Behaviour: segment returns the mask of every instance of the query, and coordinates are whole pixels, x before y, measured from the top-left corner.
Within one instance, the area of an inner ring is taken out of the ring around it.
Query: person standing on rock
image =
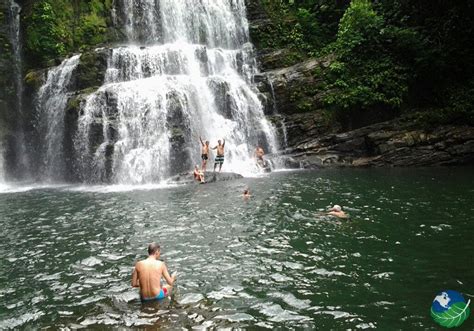
[[[201,169],[204,173],[206,170],[207,162],[209,155],[209,141],[203,142],[202,137],[200,137],[200,141],[202,146],[201,156],[202,162],[201,167]]]
[[[214,168],[214,173],[216,169],[216,167],[219,163],[219,172],[221,172],[221,169],[224,162],[224,155],[225,139],[223,139],[223,143],[221,145],[221,140],[218,140],[218,145],[212,148],[213,150],[216,149],[217,149],[217,155],[215,159]]]
[[[255,154],[257,165],[261,166],[259,167],[264,167],[265,163],[263,157],[265,153],[264,152],[263,148],[261,146],[257,146],[256,151],[255,149]]]
[[[176,275],[174,272],[171,277],[165,264],[165,263],[159,260],[160,256],[160,245],[151,242],[148,247],[148,253],[149,255],[147,259],[137,262],[133,271],[131,283],[132,287],[139,287],[141,300],[143,302],[158,300],[160,300],[170,295],[174,283],[176,279]],[[168,285],[161,286],[161,280],[162,276],[166,281]]]

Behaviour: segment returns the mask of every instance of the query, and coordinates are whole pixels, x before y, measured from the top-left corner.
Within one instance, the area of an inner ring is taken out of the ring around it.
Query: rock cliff
[[[333,59],[329,56],[305,59],[289,66],[286,64],[296,62],[290,49],[266,47],[262,40],[272,31],[271,22],[260,0],[247,0],[248,15],[252,40],[256,46],[261,73],[255,77],[258,88],[265,97],[264,102],[267,115],[272,117],[281,138],[281,145],[287,148],[280,153],[287,167],[299,167],[310,168],[334,166],[364,167],[371,166],[428,166],[470,164],[474,163],[474,128],[470,126],[446,125],[427,128],[419,121],[417,116],[401,116],[395,112],[361,112],[351,118],[335,118],[329,109],[325,109],[322,88],[322,72],[327,69]]]
[[[412,117],[404,117],[395,120],[383,122],[346,132],[321,135],[310,138],[292,148],[287,149],[285,153],[290,160],[289,164],[296,164],[304,168],[315,168],[335,166],[351,167],[410,166],[434,166],[472,164],[474,160],[474,128],[470,126],[443,126],[427,129],[420,128],[419,125],[415,125]]]

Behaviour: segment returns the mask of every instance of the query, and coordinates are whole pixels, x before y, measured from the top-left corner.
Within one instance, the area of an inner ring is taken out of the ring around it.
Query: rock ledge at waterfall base
[[[395,120],[374,124],[358,129],[342,133],[331,133],[310,137],[306,136],[303,142],[285,150],[280,155],[288,168],[359,167],[379,167],[386,166],[390,167],[466,165],[474,163],[474,126],[441,126],[429,129],[420,128],[409,118],[401,118]]]
[[[210,171],[205,173],[205,179],[206,183],[220,182],[225,181],[229,181],[243,178],[243,176],[237,173],[229,172],[214,172]],[[170,178],[168,181],[170,183],[186,184],[199,183],[193,179],[193,172],[184,172],[186,173],[181,173]]]

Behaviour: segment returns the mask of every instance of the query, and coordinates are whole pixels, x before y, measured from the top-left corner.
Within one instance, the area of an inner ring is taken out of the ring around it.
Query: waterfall
[[[83,181],[125,183],[137,183],[158,182],[174,174],[191,169],[192,165],[200,163],[199,135],[211,142],[211,147],[216,145],[218,139],[225,139],[226,157],[223,170],[249,174],[255,167],[251,159],[255,146],[263,145],[269,153],[277,148],[272,127],[265,118],[252,77],[257,70],[253,48],[249,41],[244,0],[121,0],[116,2],[112,21],[123,24],[129,45],[111,49],[104,84],[82,104],[75,141],[78,167]]]
[[[20,15],[21,7],[12,0],[9,1],[9,9],[7,18],[9,25],[9,41],[12,47],[12,56],[14,80],[15,91],[17,96],[17,104],[18,108],[14,110],[20,117],[22,99],[21,94],[22,89],[21,74],[20,47]],[[2,135],[0,135],[0,183],[4,183],[6,179],[5,158],[6,148],[5,148]],[[3,128],[0,124],[0,130]],[[1,130],[0,134],[2,134]]]
[[[273,83],[273,79],[270,77],[268,77],[268,80],[270,88],[272,98],[272,102],[273,114],[278,114],[278,110],[276,102],[276,97]],[[284,118],[280,118],[281,132],[283,140],[283,146],[281,147],[287,148],[288,146],[287,129],[286,124]]]
[[[25,176],[29,166],[28,156],[26,152],[24,127],[23,98],[23,93],[24,89],[23,84],[23,74],[22,61],[20,21],[21,6],[13,0],[10,0],[9,5],[9,37],[12,48],[12,59],[14,79],[13,83],[14,85],[16,97],[15,113],[16,117],[16,121],[14,129],[15,137],[15,153],[16,175]]]
[[[22,71],[21,51],[20,32],[20,16],[21,8],[14,0],[10,0],[10,39],[12,44],[13,56],[13,62],[15,74],[15,82],[14,82],[17,94],[18,109],[21,114],[22,111],[23,98],[22,95],[23,90]]]
[[[38,122],[37,124],[41,139],[40,143],[41,153],[40,174],[42,179],[48,181],[62,181],[67,177],[65,173],[64,134],[65,136],[65,110],[69,96],[69,87],[74,70],[79,63],[80,55],[77,55],[65,60],[58,66],[49,70],[46,81],[39,90],[36,99],[37,114]]]
[[[3,143],[4,142],[0,141],[0,187],[2,183],[5,182],[5,178],[4,161],[4,155],[5,151],[4,150]]]

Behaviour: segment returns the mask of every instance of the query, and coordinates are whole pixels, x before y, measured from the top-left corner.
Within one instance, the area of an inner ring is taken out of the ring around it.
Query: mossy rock
[[[35,90],[38,90],[42,85],[44,81],[45,76],[44,75],[44,71],[40,70],[31,70],[25,75],[24,80],[24,81],[27,85]]]
[[[80,58],[80,61],[77,67],[76,72],[76,90],[82,90],[87,89],[93,87],[102,86],[107,68],[107,52],[104,48],[100,50],[83,53]]]

